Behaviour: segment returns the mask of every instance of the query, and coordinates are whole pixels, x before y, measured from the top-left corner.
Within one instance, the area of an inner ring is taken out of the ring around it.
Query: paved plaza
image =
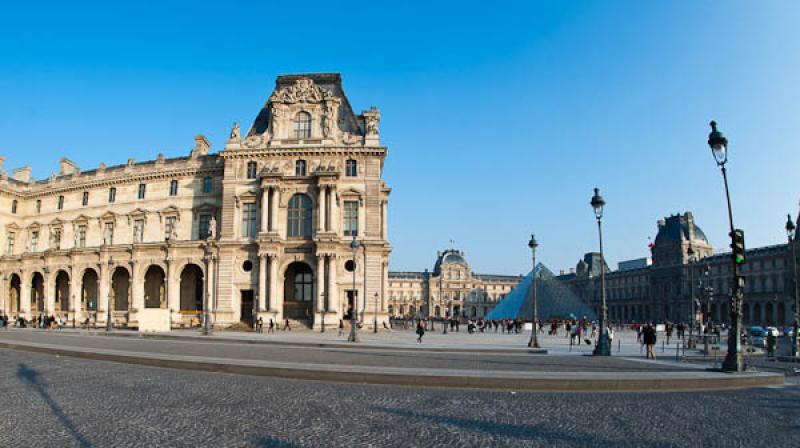
[[[296,447],[337,446],[549,446],[798,446],[800,388],[793,386],[714,392],[666,393],[524,393],[333,384],[154,368],[0,349],[0,446],[80,447],[97,446],[205,446]]]

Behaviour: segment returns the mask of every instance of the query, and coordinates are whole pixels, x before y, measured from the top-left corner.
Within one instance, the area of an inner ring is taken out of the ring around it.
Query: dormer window
[[[302,111],[295,114],[295,127],[294,138],[299,139],[306,139],[311,137],[311,116],[308,112]]]
[[[297,160],[296,163],[295,175],[298,176],[306,176],[306,161],[304,160]]]

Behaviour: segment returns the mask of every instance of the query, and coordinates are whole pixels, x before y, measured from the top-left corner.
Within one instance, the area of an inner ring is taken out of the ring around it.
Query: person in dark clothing
[[[646,346],[646,358],[655,360],[655,356],[653,350],[656,343],[657,337],[655,328],[651,325],[647,324],[642,331],[642,336],[643,342]]]
[[[417,339],[418,343],[422,343],[422,338],[425,334],[425,330],[423,322],[420,320],[418,323],[416,330],[416,334],[419,335]]]

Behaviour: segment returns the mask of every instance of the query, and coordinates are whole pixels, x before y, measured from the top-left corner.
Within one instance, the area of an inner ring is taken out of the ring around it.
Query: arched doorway
[[[151,265],[146,271],[144,284],[145,308],[166,308],[165,283],[165,274],[162,268],[156,265]]]
[[[284,316],[288,318],[310,318],[314,294],[313,289],[313,273],[311,268],[306,264],[302,262],[294,262],[288,266],[285,274],[284,287]]]
[[[180,278],[180,311],[203,311],[203,272],[201,268],[194,264],[187,264],[182,271]]]
[[[31,310],[37,312],[36,316],[44,312],[44,280],[42,274],[38,272],[35,272],[32,277],[31,284]]]
[[[10,278],[8,295],[9,299],[9,312],[13,314],[15,318],[17,316],[21,313],[20,290],[21,284],[20,277],[16,274],[12,274]]]
[[[88,269],[83,273],[81,295],[81,306],[84,311],[91,312],[97,312],[98,287],[98,277],[96,272],[92,269]]]
[[[120,267],[116,267],[112,276],[112,306],[114,311],[127,311],[129,307],[130,275],[126,268]]]
[[[55,305],[56,309],[62,312],[68,312],[70,305],[70,281],[69,276],[65,271],[61,270],[56,275],[54,295],[55,299]]]

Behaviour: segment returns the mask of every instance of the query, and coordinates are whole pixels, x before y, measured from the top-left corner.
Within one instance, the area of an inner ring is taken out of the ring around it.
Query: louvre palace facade
[[[439,252],[432,271],[414,272],[389,272],[389,306],[388,311],[392,317],[446,317],[451,316],[467,318],[482,318],[522,280],[523,276],[494,275],[473,273],[462,251],[450,249]]]
[[[687,212],[659,220],[657,224],[658,234],[651,245],[652,265],[611,271],[606,268],[607,302],[610,320],[619,321],[657,321],[690,322],[693,309],[697,318],[719,323],[728,321],[729,305],[733,276],[731,252],[715,254],[704,233],[696,223],[692,212]],[[792,271],[791,247],[786,243],[747,250],[742,272],[745,278],[745,294],[743,316],[745,324],[785,326],[793,322],[794,278]],[[600,308],[600,253],[587,253],[572,272],[557,276],[598,312]]]
[[[289,318],[311,327],[335,326],[354,306],[366,323],[387,321],[389,306],[386,293],[388,278],[387,206],[390,190],[381,178],[388,149],[379,142],[380,112],[373,107],[357,115],[350,106],[338,74],[280,75],[271,95],[245,134],[235,123],[223,150],[212,155],[208,139],[198,135],[187,156],[138,162],[130,158],[125,164],[83,170],[65,157],[49,179],[33,180],[30,167],[15,169],[10,175],[0,167],[0,280],[0,304],[7,315],[33,318],[40,314],[57,315],[69,321],[105,323],[109,308],[115,324],[136,327],[138,317],[147,309],[168,310],[171,327],[186,326],[201,319],[206,308],[214,325],[227,326],[240,322],[251,323],[257,315],[265,320]],[[355,260],[351,242],[357,240]]]

